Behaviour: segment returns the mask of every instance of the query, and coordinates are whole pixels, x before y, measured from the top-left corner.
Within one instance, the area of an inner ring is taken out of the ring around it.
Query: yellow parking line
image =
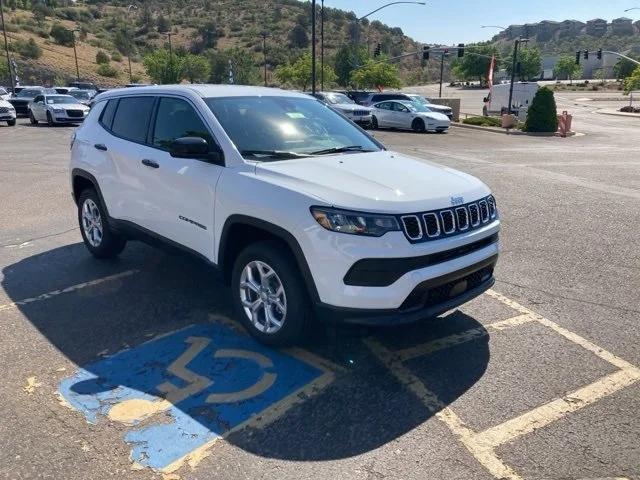
[[[405,361],[427,355],[484,337],[488,335],[487,328],[502,331],[535,321],[536,319],[532,314],[523,314],[501,321],[496,322],[488,325],[470,329],[460,333],[454,334],[422,344],[397,351],[393,354],[398,356],[403,361]]]
[[[498,458],[491,446],[476,442],[476,433],[461,420],[452,409],[448,407],[432,392],[427,388],[421,380],[410,372],[403,364],[397,353],[389,350],[376,340],[370,338],[365,339],[365,343],[370,349],[387,367],[398,380],[402,384],[411,391],[422,401],[426,408],[448,427],[480,464],[486,468],[489,472],[497,478],[508,480],[523,480],[520,476]]]
[[[139,272],[139,270],[129,270],[124,272],[109,276],[85,282],[61,289],[48,292],[35,297],[26,298],[9,304],[0,305],[0,312],[32,303],[43,301],[59,295],[73,292],[78,290],[127,277]]]
[[[633,370],[620,370],[574,392],[550,402],[494,427],[488,429],[475,435],[474,440],[480,444],[493,448],[513,440],[518,437],[532,432],[562,418],[568,414],[579,410],[622,389],[627,387],[640,380],[640,376],[634,368]]]

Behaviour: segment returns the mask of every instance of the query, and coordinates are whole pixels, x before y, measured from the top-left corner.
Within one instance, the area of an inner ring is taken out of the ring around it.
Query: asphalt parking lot
[[[575,112],[575,129],[584,135],[565,139],[510,136],[454,127],[446,136],[382,131],[374,133],[388,148],[469,172],[485,181],[496,194],[503,221],[502,253],[493,290],[445,317],[395,329],[319,328],[308,346],[276,352],[256,344],[231,320],[228,293],[209,268],[198,261],[131,242],[118,261],[102,262],[92,259],[81,243],[66,173],[71,127],[32,127],[22,118],[16,128],[0,127],[0,339],[0,445],[0,478],[261,479],[337,478],[342,479],[640,479],[640,294],[640,156],[640,122],[600,115],[591,104],[568,95],[559,97],[560,106]]]

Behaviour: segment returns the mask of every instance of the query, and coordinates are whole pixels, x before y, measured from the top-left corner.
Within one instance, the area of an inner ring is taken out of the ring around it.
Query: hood
[[[429,108],[438,111],[452,111],[452,108],[447,106],[441,105],[431,104],[427,104],[429,105],[425,105]]]
[[[425,118],[427,118],[438,121],[445,121],[449,122],[449,118],[444,114],[439,112],[420,112],[416,114],[419,115]]]
[[[4,108],[12,107],[12,104],[9,102],[5,100],[0,96],[0,107],[6,107]]]
[[[66,104],[68,103],[60,104],[48,104],[47,107],[56,108],[61,108],[65,110],[85,110],[89,107],[86,107],[88,106],[78,102],[76,103],[72,103]]]
[[[27,104],[32,102],[35,97],[33,98],[21,98],[13,97],[9,99],[9,102],[13,104]]]
[[[370,108],[362,105],[354,104],[335,104],[331,106],[342,111],[354,112],[352,111],[366,111],[370,112],[373,110]]]
[[[467,174],[423,160],[388,151],[349,154],[260,163],[256,167],[256,174],[265,180],[306,194],[335,207],[355,210],[401,214],[445,208],[452,206],[452,197],[463,197],[465,204],[490,194],[489,189],[479,180]]]

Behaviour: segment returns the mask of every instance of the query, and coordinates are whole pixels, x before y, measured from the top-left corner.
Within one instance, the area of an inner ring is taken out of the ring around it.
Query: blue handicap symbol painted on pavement
[[[200,447],[204,446],[323,376],[325,371],[293,356],[270,349],[224,325],[210,324],[193,326],[116,354],[84,367],[73,376],[62,381],[59,388],[60,394],[72,407],[83,413],[89,422],[98,423],[102,416],[131,426],[124,439],[132,448],[131,458],[137,464],[159,470],[166,469]]]

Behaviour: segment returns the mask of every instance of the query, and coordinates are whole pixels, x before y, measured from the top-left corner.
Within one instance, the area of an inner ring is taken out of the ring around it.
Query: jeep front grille
[[[413,243],[431,240],[452,236],[470,231],[481,227],[496,219],[498,215],[496,203],[494,196],[489,196],[478,201],[453,208],[401,216],[400,220],[406,237]]]

